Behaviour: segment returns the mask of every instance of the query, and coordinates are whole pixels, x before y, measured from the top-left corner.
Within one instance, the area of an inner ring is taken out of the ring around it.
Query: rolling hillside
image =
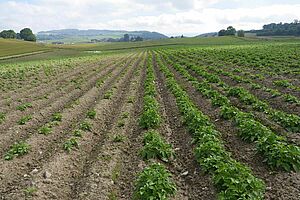
[[[132,37],[136,37],[139,36],[145,39],[146,40],[151,40],[167,38],[169,37],[157,32],[141,31],[135,31],[113,30],[99,30],[91,29],[87,30],[69,29],[63,29],[61,30],[54,30],[38,32],[37,34],[37,38],[40,42],[41,41],[49,43],[53,42],[76,43],[90,42],[93,38],[94,39],[98,40],[111,38],[113,39],[117,39],[122,38],[125,34],[129,34],[131,38]]]
[[[27,42],[19,40],[3,39],[0,38],[0,59],[2,59],[8,57],[12,57],[24,55],[37,53],[49,50],[49,48],[39,44],[31,42]]]

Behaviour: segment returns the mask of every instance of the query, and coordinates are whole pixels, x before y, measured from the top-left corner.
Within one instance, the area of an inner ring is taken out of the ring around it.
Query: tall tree
[[[237,32],[237,36],[240,37],[245,37],[245,32],[242,30],[238,30]]]
[[[228,28],[227,26],[226,35],[235,35],[236,33],[236,29],[231,26],[229,26]]]
[[[225,36],[226,35],[226,31],[227,30],[223,29],[218,32],[218,36]]]
[[[129,34],[125,34],[124,36],[124,40],[125,42],[129,42],[130,41],[130,37]]]
[[[27,28],[25,28],[20,31],[20,35],[21,39],[24,39],[26,41],[36,41],[36,37],[33,33],[31,29]]]
[[[218,36],[231,36],[236,34],[236,29],[231,26],[230,26],[225,29],[227,30],[223,29],[218,32]]]

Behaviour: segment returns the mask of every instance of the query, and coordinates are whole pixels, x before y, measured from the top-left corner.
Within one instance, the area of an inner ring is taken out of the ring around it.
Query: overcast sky
[[[88,29],[139,30],[157,31],[169,35],[179,35],[183,34],[189,36],[196,35],[200,33],[213,32],[225,28],[229,25],[233,25],[237,29],[260,29],[264,24],[274,22],[291,22],[295,19],[300,19],[300,0],[172,0],[71,0],[0,0],[0,30],[5,29],[13,29],[17,31],[24,27],[30,27],[35,32],[46,30],[70,28]]]

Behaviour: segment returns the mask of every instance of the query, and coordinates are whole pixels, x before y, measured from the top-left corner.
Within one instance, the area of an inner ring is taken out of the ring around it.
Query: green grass
[[[1,58],[1,57],[5,57],[19,55],[31,53],[35,52],[48,51],[49,49],[49,48],[43,45],[32,42],[27,42],[19,40],[7,39],[1,39],[0,37],[0,60]]]
[[[0,113],[0,124],[4,121],[6,116],[5,117],[5,113],[1,112]]]
[[[38,190],[37,187],[33,186],[29,187],[27,187],[24,191],[26,197],[30,197],[34,195],[37,191]]]
[[[300,40],[296,38],[283,39],[279,38],[275,39],[244,38],[230,37],[213,37],[209,38],[185,38],[165,39],[149,41],[135,42],[117,42],[111,43],[107,42],[99,43],[84,43],[76,44],[54,45],[49,44],[45,45],[35,43],[16,40],[0,39],[0,63],[16,63],[26,61],[34,61],[67,58],[72,58],[80,56],[89,56],[93,54],[88,51],[100,51],[95,55],[114,54],[117,52],[122,52],[135,51],[136,49],[151,48],[162,48],[160,47],[177,48],[195,47],[199,46],[204,47],[216,46],[239,45],[246,45],[272,43],[299,43]],[[37,52],[44,51],[47,52],[37,54],[18,57],[13,57],[10,59],[1,60],[1,57],[7,57]]]
[[[72,49],[83,50],[98,51],[121,50],[151,47],[161,47],[166,46],[170,47],[175,46],[175,47],[180,46],[187,46],[185,45],[191,46],[191,45],[195,46],[199,45],[203,46],[218,45],[244,44],[250,44],[258,42],[269,42],[268,40],[264,40],[253,38],[249,38],[227,37],[212,37],[210,38],[185,38],[165,39],[148,41],[136,42],[125,42],[105,43],[87,44],[65,45],[61,45],[60,48]]]

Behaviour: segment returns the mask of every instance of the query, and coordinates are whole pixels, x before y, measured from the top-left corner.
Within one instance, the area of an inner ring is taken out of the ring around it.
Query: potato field
[[[247,200],[300,200],[300,51],[299,44],[287,43],[260,43],[262,44],[224,45],[212,47],[188,46],[142,48],[105,54],[89,55],[67,58],[0,64],[0,199],[7,200],[31,199],[42,200],[46,199],[99,200],[165,200],[169,199],[184,200]]]

